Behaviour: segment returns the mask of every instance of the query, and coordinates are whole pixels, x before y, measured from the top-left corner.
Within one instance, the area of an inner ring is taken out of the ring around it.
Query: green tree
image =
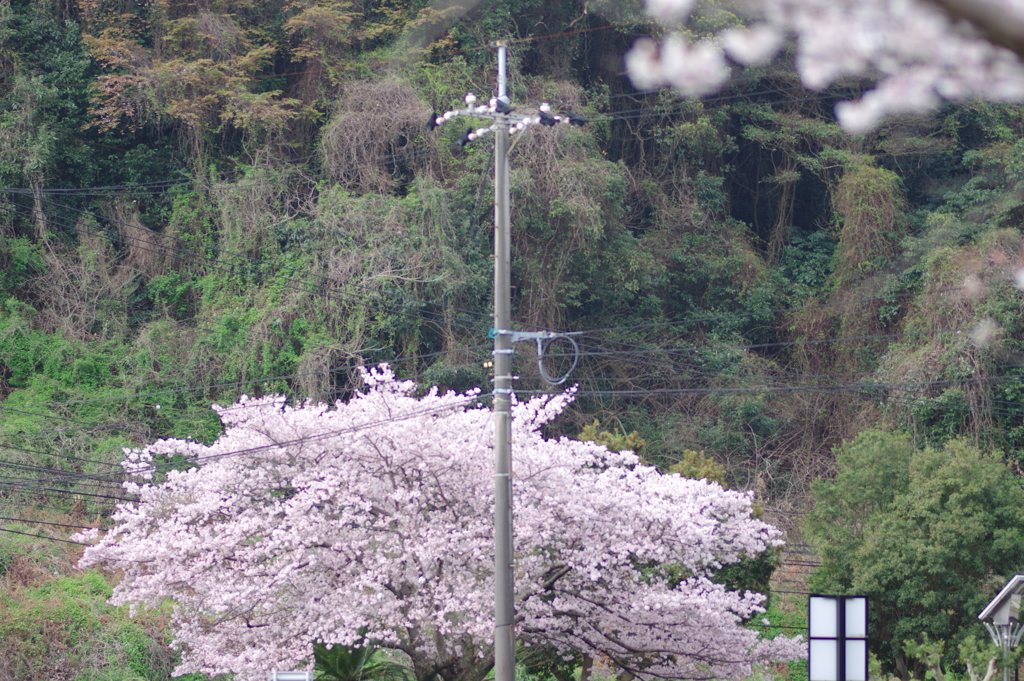
[[[836,477],[811,485],[815,503],[805,529],[822,557],[822,567],[813,575],[812,586],[816,591],[867,595],[870,600],[872,642],[886,669],[904,679],[924,679],[930,662],[905,643],[929,639],[947,642],[946,650],[952,651],[966,639],[979,611],[1005,581],[1001,575],[1015,573],[1024,561],[1024,485],[1005,464],[1000,453],[986,453],[962,440],[951,440],[941,449],[915,449],[907,436],[869,430],[838,449]]]

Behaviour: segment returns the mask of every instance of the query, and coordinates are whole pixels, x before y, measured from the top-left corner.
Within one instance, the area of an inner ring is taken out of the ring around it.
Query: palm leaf
[[[314,667],[317,679],[324,681],[413,681],[414,677],[410,669],[390,660],[377,658],[380,648],[369,643],[359,646],[342,646],[338,645],[328,648],[324,643],[314,643]]]

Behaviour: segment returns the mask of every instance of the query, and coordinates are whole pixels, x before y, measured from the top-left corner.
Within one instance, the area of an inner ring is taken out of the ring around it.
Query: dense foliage
[[[119,466],[123,449],[170,437],[212,444],[224,430],[209,404],[280,393],[295,402],[348,400],[360,384],[357,367],[388,361],[401,378],[460,392],[489,386],[493,158],[486,141],[453,148],[460,125],[424,130],[427,119],[475,92],[484,102],[495,90],[493,38],[510,40],[510,100],[524,112],[543,101],[590,118],[585,126],[534,127],[511,149],[514,317],[519,328],[581,331],[577,399],[545,433],[579,437],[596,419],[660,470],[710,477],[755,494],[760,513],[799,543],[812,480],[835,473],[833,449],[868,428],[908,433],[914,449],[964,442],[983,451],[999,450],[1014,471],[1024,458],[1021,295],[1012,275],[1020,268],[1024,169],[1024,117],[1017,107],[973,102],[887,119],[869,133],[851,138],[835,123],[834,104],[860,97],[870,83],[841,77],[821,91],[804,89],[787,45],[774,60],[741,70],[716,94],[696,101],[667,92],[638,93],[623,73],[623,56],[639,36],[665,36],[638,1],[486,0],[468,7],[390,0],[138,0],[0,0],[0,286],[0,505],[5,517],[83,526],[105,525],[113,504],[125,498]],[[730,3],[697,2],[684,28],[691,45],[750,24]],[[532,345],[523,343],[513,362],[520,396],[555,390],[539,378]],[[798,570],[780,555],[737,583],[765,585],[777,561],[787,576]],[[4,528],[48,536],[72,527],[5,524]],[[90,644],[65,636],[68,651]]]
[[[499,2],[454,23],[429,49],[413,52],[395,40],[438,18],[427,7],[249,2],[189,9],[165,2],[142,3],[116,22],[105,3],[14,3],[4,9],[3,68],[15,88],[5,94],[1,175],[4,179],[0,332],[4,436],[12,461],[38,463],[34,450],[114,462],[118,448],[164,436],[216,437],[220,428],[206,407],[212,400],[231,401],[242,391],[330,399],[349,394],[359,364],[389,359],[403,376],[460,390],[488,383],[490,155],[484,144],[455,153],[448,144],[459,130],[423,131],[429,113],[493,85],[492,57],[474,31],[518,34],[535,25],[574,27],[567,38],[526,41],[513,48],[511,91],[516,103],[544,100],[591,115],[589,126],[532,130],[513,149],[516,317],[524,327],[583,330],[580,401],[563,427],[570,433],[599,417],[638,431],[650,444],[646,458],[667,468],[689,450],[709,452],[726,466],[731,484],[758,487],[766,497],[797,502],[809,478],[828,470],[831,447],[868,425],[908,427],[922,443],[966,434],[1019,459],[1021,436],[1014,383],[1018,323],[1015,285],[1019,113],[978,103],[927,117],[895,119],[868,138],[846,138],[831,120],[830,105],[855,85],[809,97],[781,61],[738,80],[722,99],[703,103],[635,93],[609,57],[648,26],[611,24],[611,8],[577,16],[570,8],[527,5],[508,15]],[[209,108],[185,115],[165,76],[168,68],[199,78],[188,98]],[[694,31],[740,25],[739,17],[709,4],[698,11]],[[546,390],[525,344],[517,361],[520,391]]]

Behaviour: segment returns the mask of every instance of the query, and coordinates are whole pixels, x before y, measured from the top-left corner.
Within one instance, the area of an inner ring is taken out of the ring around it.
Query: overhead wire
[[[179,388],[144,392],[94,398],[86,398],[46,403],[53,407],[66,407],[84,404],[145,398],[172,396],[189,393],[245,386],[254,384],[283,381],[322,375],[335,371],[335,369],[326,369],[318,371],[276,375],[235,381],[190,386]],[[382,361],[390,365],[435,358],[455,354],[461,354],[489,348],[487,344],[475,345],[446,350],[399,357]],[[474,363],[453,366],[448,368],[464,368],[478,365]],[[423,374],[416,374],[412,378]]]
[[[46,521],[7,517],[0,516],[0,521],[37,524],[74,529],[97,529],[93,526],[75,525]]]
[[[101,461],[45,452],[40,450],[34,450],[18,445],[0,443],[0,451],[6,449],[14,451],[22,451],[43,456],[50,456],[54,458],[66,458],[71,460],[97,464],[116,468],[117,465]],[[426,356],[434,356],[456,352],[465,352],[483,348],[485,346],[479,345],[427,354]],[[46,418],[53,418],[52,414],[35,413],[24,410],[14,410],[0,405],[0,411],[6,410]],[[479,360],[472,363],[450,367],[455,370],[480,366]],[[72,419],[65,419],[72,422],[88,426],[96,426],[100,424]],[[473,400],[485,398],[490,393],[480,393],[468,399]],[[227,412],[233,409],[244,409],[248,407],[227,407],[221,408],[221,412]],[[418,356],[418,354],[406,357],[397,357],[394,361],[399,361]],[[407,381],[411,378],[422,377],[423,373],[410,377],[402,378]],[[254,379],[257,383],[260,379]],[[0,437],[5,437],[1,433]],[[0,461],[0,466],[4,462]],[[279,377],[270,377],[274,379]]]
[[[122,239],[128,238],[129,239],[138,238],[136,237],[129,237],[118,232],[117,236]],[[380,295],[380,291],[373,291],[374,295]],[[85,211],[78,211],[82,214],[92,214]],[[472,311],[460,310],[461,313],[465,313],[469,312],[472,313]],[[29,211],[25,211],[26,218],[30,216],[28,212]],[[421,303],[429,301],[427,301],[417,301]],[[308,285],[308,282],[304,282],[302,283]],[[161,246],[161,250],[166,247]],[[65,208],[69,208],[71,207],[63,206]],[[77,228],[77,224],[73,227]],[[33,191],[31,190],[23,190],[26,191]],[[76,209],[71,208],[75,211]],[[34,210],[32,214],[34,215]],[[236,253],[232,255],[237,255]]]
[[[71,455],[27,448],[8,444],[0,444],[0,450],[8,449],[6,450],[20,451],[56,458],[61,458],[76,461],[91,463],[108,466],[115,467],[117,465],[93,459],[88,459],[77,457]],[[0,437],[10,437],[1,434]]]
[[[192,386],[144,393],[127,393],[120,395],[45,403],[49,407],[60,408],[102,402],[127,400],[157,396],[171,396],[226,387],[239,387],[255,384],[280,381],[293,378],[320,375],[335,372],[337,369],[326,369],[321,371],[253,378],[239,381]],[[482,344],[475,346],[466,346],[455,349],[389,359],[368,366],[376,366],[380,364],[397,365],[403,362],[472,352],[489,348],[489,345]],[[0,411],[6,410],[25,415],[65,420],[95,428],[110,429],[118,429],[124,424],[110,424],[99,421],[91,422],[77,420],[57,415],[5,407],[0,404]],[[72,456],[51,454],[40,450],[13,446],[7,448],[95,463],[103,463],[94,460],[77,458]],[[480,366],[479,361],[445,367],[454,370]],[[424,371],[417,374],[405,374],[403,378],[415,380],[424,376]],[[48,431],[45,435],[64,432],[77,432],[76,428],[63,431]],[[206,406],[201,411],[209,411]],[[0,433],[0,437],[10,437]],[[6,445],[0,445],[1,450]],[[230,410],[230,406],[223,409]]]
[[[293,267],[276,265],[278,271],[306,275],[320,281],[313,282],[286,275],[279,275],[279,280],[289,288],[322,296],[329,299],[362,303],[384,312],[415,316],[428,321],[439,321],[468,330],[476,330],[467,322],[445,317],[446,313],[453,313],[474,319],[487,319],[488,315],[477,311],[447,306],[429,301],[406,297],[406,302],[388,301],[384,292],[349,282],[339,282],[326,275],[310,274]],[[130,242],[137,248],[160,255],[164,255],[193,264],[197,261],[204,262],[206,267],[229,274],[236,268],[273,277],[274,273],[264,272],[266,268],[261,261],[258,265],[246,264],[244,255],[217,248],[212,252],[236,258],[235,262],[225,262],[199,252],[180,247],[166,246],[135,235],[100,227],[91,227],[65,221],[51,220],[59,225],[78,231],[111,236],[119,240]],[[14,206],[0,206],[9,211],[13,209],[26,217],[32,217],[36,214],[33,208]],[[42,199],[43,202],[96,218],[93,213],[56,203],[51,200]],[[438,310],[428,318],[423,306],[429,306]],[[118,221],[112,221],[116,224],[131,226]]]
[[[71,498],[87,497],[108,499],[120,501],[135,501],[134,497],[125,495],[123,487],[113,482],[106,484],[75,483],[73,488],[71,484],[63,480],[2,477],[0,481],[0,489],[25,493],[44,493],[48,496],[61,495]],[[70,485],[64,488],[60,485]]]
[[[13,530],[5,528],[0,528],[0,532],[3,532],[25,536],[34,537],[51,541],[82,546],[88,546],[89,544],[81,542],[36,534]]]
[[[680,99],[674,104],[666,108],[653,110],[649,105],[632,109],[618,110],[609,114],[593,116],[588,122],[596,122],[645,118],[658,118],[683,113],[700,113],[717,110],[722,108],[691,110],[692,105],[739,100],[771,94],[781,94],[797,90],[808,91],[804,87],[798,85],[784,88],[771,88],[741,93],[705,97],[700,99]],[[48,195],[100,195],[124,193],[138,193],[142,189],[164,189],[193,184],[197,181],[187,177],[182,180],[165,180],[149,182],[92,187],[48,188],[7,188],[3,191],[29,196]],[[401,152],[343,166],[341,170],[354,170],[364,167],[434,155],[435,149],[413,149],[406,152]],[[281,166],[291,166],[320,157],[315,153],[306,156],[273,163],[268,167]],[[251,181],[232,185],[240,188],[276,184],[278,180],[268,179]],[[243,176],[249,169],[242,169],[224,175],[219,181],[226,181],[233,177]],[[799,100],[787,99],[787,103],[795,101],[814,101],[828,98],[820,93]],[[646,96],[642,93],[627,93],[611,96],[605,99]],[[355,148],[377,144],[376,139],[358,144]],[[291,173],[305,172],[306,169],[297,169]],[[258,166],[257,171],[268,166]]]
[[[228,457],[244,455],[294,445],[299,445],[345,434],[358,432],[390,423],[396,423],[421,416],[450,411],[457,408],[471,405],[491,396],[491,393],[479,393],[461,399],[449,404],[413,410],[400,415],[373,420],[339,429],[302,437],[213,454],[197,457],[186,462],[190,464],[199,464]],[[177,467],[182,462],[170,461],[171,462],[134,467],[131,473],[135,474],[159,472]],[[66,490],[49,490],[58,493],[75,494],[74,492]],[[107,478],[112,481],[120,481],[122,476]],[[0,487],[9,483],[0,482]],[[34,488],[26,485],[25,489]],[[101,475],[94,479],[102,479]]]
[[[70,432],[81,432],[81,428],[50,429],[44,434],[33,436],[0,434],[0,450],[7,449],[115,467],[116,465],[101,461],[24,447],[20,443],[27,439],[49,439],[52,435]],[[384,362],[394,367],[409,360],[475,352],[490,347],[483,344],[476,346],[469,346],[446,351],[401,357],[390,359]],[[139,396],[132,393],[119,396],[78,400],[47,404],[55,408],[61,408],[116,399],[133,399]],[[121,424],[112,424],[101,422],[91,422],[76,421],[93,429],[118,430]],[[207,389],[212,386],[193,386],[169,391],[156,391],[162,395],[166,394],[170,396],[199,389]],[[236,382],[239,386],[281,380],[281,375]],[[467,363],[446,366],[446,369],[457,371],[481,366],[481,360]],[[42,418],[62,418],[51,414],[19,410],[20,414],[35,416]],[[424,371],[414,374],[404,374],[402,378],[416,380],[425,376]],[[188,413],[210,413],[209,407],[205,406]],[[314,375],[333,372],[334,368],[319,372],[310,372]],[[230,411],[232,407],[222,407],[222,411]],[[11,444],[12,438],[16,438],[19,444]],[[214,386],[221,386],[226,384],[214,384]],[[134,429],[128,432],[139,432]],[[4,408],[0,404],[0,412]]]
[[[726,349],[741,350],[788,347],[810,344],[825,344],[877,340],[888,340],[928,335],[937,336],[950,333],[960,333],[967,328],[954,328],[899,333],[812,339],[771,343],[725,345]],[[624,346],[624,349],[601,350],[585,349],[582,354],[589,358],[606,357],[621,359],[639,357],[646,364],[650,364],[650,357],[655,355],[672,358],[678,355],[694,356],[700,349],[696,347],[664,347],[604,339],[614,344]],[[311,372],[307,374],[291,374],[249,379],[225,383],[196,386],[137,394],[67,401],[51,404],[59,406],[162,395],[170,395],[224,387],[234,387],[255,383],[287,380],[303,375],[312,375],[323,372]],[[710,315],[681,318],[631,327],[621,327],[626,329],[651,326],[680,325],[690,321],[694,323],[703,323],[744,317],[746,313],[732,315]],[[458,349],[398,358],[392,361],[399,362],[463,352],[473,348]],[[783,369],[770,369],[771,376],[820,378],[813,374],[803,374]],[[674,361],[670,364],[653,365],[668,369],[689,368],[699,371],[703,369],[699,364]],[[715,363],[744,367],[742,363],[716,359]],[[708,377],[737,379],[741,377],[728,374],[710,375],[705,373]],[[596,330],[589,330],[579,334],[580,339],[588,339]],[[862,298],[848,304],[860,304],[873,298]],[[615,331],[618,327],[606,327],[599,331]],[[776,314],[786,312],[779,309]]]
[[[778,93],[780,94],[800,89],[799,85],[787,88],[774,88],[769,90],[765,90],[718,96],[720,97],[705,98],[702,102],[703,105],[709,102],[742,99],[767,94]],[[636,110],[646,116],[658,116],[669,115],[680,112],[675,111],[671,108],[659,111],[658,110],[652,111],[651,107],[647,106]],[[771,344],[764,344],[763,347],[773,346],[775,347],[783,345],[792,344],[797,342],[787,342],[789,343]],[[610,118],[621,117],[630,112],[627,111],[620,111]],[[151,183],[155,187],[165,187],[169,185],[165,182],[163,183]],[[683,102],[677,106],[684,107],[691,106],[692,102]],[[804,342],[830,342],[823,338],[822,340],[806,341]],[[624,96],[636,97],[631,93],[621,95],[617,95],[614,97]],[[524,40],[542,39],[544,36],[525,39]],[[390,157],[392,159],[400,157],[397,154]],[[664,352],[660,350],[651,350],[655,353]],[[106,189],[113,189],[116,187],[110,187]],[[82,211],[81,214],[88,214]],[[752,348],[758,346],[749,346]],[[125,238],[122,234],[121,238]]]
[[[638,21],[614,24],[607,24],[566,31],[560,31],[539,36],[529,36],[522,38],[511,38],[506,41],[512,44],[533,42],[591,33],[597,31],[645,25],[654,25],[649,20],[643,19]],[[807,90],[800,85],[790,87],[706,97],[701,100],[682,100],[711,102],[785,92],[795,90]],[[324,72],[322,68],[271,74],[252,74],[248,78],[252,80],[288,77]],[[491,45],[481,45],[476,47],[432,53],[429,58],[435,59],[439,57],[450,56],[491,49]],[[760,81],[769,76],[762,74],[756,74],[752,76],[743,76],[733,77],[728,84],[733,86],[746,82]],[[618,98],[628,97],[633,99],[653,96],[649,93],[630,92],[604,97],[608,101]],[[86,83],[41,83],[51,87],[95,87],[96,81]],[[99,145],[121,151],[120,148],[84,140],[77,140],[83,143]],[[130,185],[123,185],[122,188],[146,186],[146,182]],[[12,87],[16,84],[6,83]],[[53,191],[36,189],[36,191]],[[161,183],[151,183],[155,186]],[[818,96],[811,99],[822,98]]]
[[[904,381],[892,382],[864,380],[845,383],[836,382],[820,383],[820,377],[810,374],[798,374],[782,371],[772,371],[768,375],[713,372],[698,364],[675,361],[660,367],[673,370],[686,369],[691,372],[683,380],[704,379],[718,383],[703,386],[678,388],[590,389],[582,385],[578,391],[579,396],[643,396],[721,393],[774,393],[804,391],[809,392],[838,392],[912,405],[920,405],[922,400],[912,397],[897,397],[890,394],[879,394],[879,391],[899,390],[904,391],[956,387],[983,382],[992,383],[1014,380],[1014,377],[994,376],[965,380],[959,379],[933,379],[922,381]],[[8,448],[111,466],[110,463],[65,455],[53,454],[12,445]],[[1020,413],[1020,408],[1010,409],[988,408],[983,412],[998,415],[1014,415]],[[628,379],[633,384],[646,380],[663,383],[667,380],[662,376],[639,377],[633,376]],[[67,404],[81,403],[110,399],[130,399],[137,396],[126,395],[116,398],[72,401]],[[988,400],[989,404],[1018,406],[1018,402],[995,400]],[[647,366],[660,366],[645,355],[637,360]],[[103,424],[66,419],[73,422],[95,427]],[[23,414],[27,413],[46,418],[52,415],[16,410]],[[121,428],[124,424],[116,424],[105,428]],[[721,383],[737,383],[741,386],[726,386]],[[280,380],[279,376],[261,380]],[[258,382],[262,379],[254,379],[243,383]],[[963,411],[970,411],[970,407],[963,405]],[[619,353],[609,353],[616,356],[622,359]],[[584,356],[595,354],[584,351]],[[743,364],[734,363],[739,369]],[[187,387],[180,392],[192,390]]]
[[[523,41],[546,38],[560,35],[570,35],[574,33],[581,33],[586,31],[577,31],[573,32],[567,32],[550,36],[544,36],[533,38],[527,38],[521,40]],[[774,347],[780,345],[794,345],[797,343],[790,343],[786,344],[766,344],[759,346],[754,345],[746,346],[746,349],[752,349],[760,347]],[[166,392],[157,392],[146,395],[149,396],[167,394]],[[819,341],[806,341],[809,342],[830,342],[832,339],[822,339]],[[40,535],[29,535],[32,536],[37,536],[44,539],[53,539],[53,538]],[[135,189],[135,186],[126,187],[127,192]],[[274,380],[279,380],[279,378],[275,377],[266,379],[267,381]],[[598,30],[611,27],[601,27],[588,30]],[[83,400],[81,401],[66,403],[69,404],[87,402]],[[83,526],[78,526],[62,525],[65,527],[85,527]],[[24,522],[44,522],[42,521],[33,521],[21,520]],[[10,463],[8,462],[0,462],[0,466]],[[651,352],[657,353],[662,351],[656,349]],[[13,520],[9,518],[0,518],[0,520]],[[48,524],[60,526],[60,524],[52,523],[45,523]],[[270,77],[280,77],[280,73]],[[169,186],[180,186],[180,183],[173,185],[166,185]],[[101,399],[119,399],[117,398],[98,398]],[[782,627],[785,625],[772,625],[775,626]],[[202,388],[190,389],[189,390],[197,390]],[[848,340],[857,340],[855,339],[845,339]],[[795,628],[793,627],[784,627],[787,628]],[[520,41],[512,41],[516,43]],[[74,544],[78,542],[70,542]],[[794,627],[798,629],[802,627]],[[27,534],[25,533],[17,533],[20,534]],[[125,398],[130,399],[131,397]]]
[[[838,392],[915,406],[923,404],[920,399],[912,397],[897,398],[891,395],[879,395],[879,390],[893,390],[926,389],[940,387],[961,387],[964,381],[935,379],[926,381],[882,382],[878,381],[837,384],[806,383],[786,384],[779,382],[775,371],[770,378],[754,374],[745,376],[733,374],[710,373],[695,365],[688,365],[697,377],[716,381],[747,382],[753,384],[745,387],[727,387],[720,384],[702,387],[611,390],[599,390],[582,387],[578,392],[579,396],[645,396],[749,392],[769,394],[774,393],[799,391],[814,392]],[[1018,415],[1021,409],[999,409],[989,408],[981,411],[997,415]],[[989,377],[985,379],[974,379],[975,384],[980,381],[996,382],[1013,379],[1011,377]],[[1014,405],[1018,403],[989,400],[989,403]],[[680,362],[665,366],[669,368],[679,368]],[[972,411],[968,405],[962,405],[962,411]],[[651,380],[663,381],[663,377],[651,377]],[[634,383],[641,379],[632,376],[630,380]],[[647,357],[643,362],[649,366],[651,361]],[[800,375],[807,378],[816,378],[812,375]],[[106,462],[95,462],[110,465]]]
[[[599,389],[578,388],[574,393],[578,397],[653,398],[671,396],[676,397],[718,394],[725,395],[734,394],[777,395],[799,393],[838,394],[886,404],[918,408],[929,407],[947,412],[1000,416],[1024,416],[1024,403],[1018,408],[996,408],[974,407],[961,401],[953,403],[937,404],[924,398],[906,397],[878,394],[878,389],[909,388],[933,385],[928,382],[909,382],[905,383],[828,385],[793,385],[775,384],[741,387],[710,386],[693,388]],[[516,391],[522,395],[548,394],[545,390]]]
[[[1024,416],[1024,403],[988,399],[981,405],[971,405],[961,401],[950,404],[939,404],[933,401],[938,397],[893,394],[893,391],[907,392],[915,390],[920,393],[938,388],[963,388],[982,383],[996,384],[1004,382],[1016,382],[1019,378],[1012,376],[995,376],[970,379],[936,379],[920,381],[888,381],[872,380],[842,383],[836,381],[820,382],[823,377],[802,374],[803,381],[786,382],[773,374],[768,376],[754,374],[744,375],[711,373],[698,366],[690,365],[691,375],[676,380],[692,380],[703,379],[708,381],[699,386],[677,387],[605,389],[588,388],[586,380],[578,386],[575,393],[577,397],[653,397],[722,394],[759,394],[764,395],[803,392],[825,394],[843,394],[896,406],[940,408],[944,410],[966,414],[985,414],[995,416]],[[637,376],[626,379],[594,380],[598,382],[627,382],[633,384],[642,381]],[[647,368],[655,364],[649,357],[634,360]],[[648,380],[664,385],[668,379],[662,376],[651,376]],[[541,394],[548,390],[518,391],[521,394]],[[662,368],[679,369],[679,362]]]
[[[92,474],[43,466],[39,466],[0,459],[0,469],[7,469],[28,472],[36,472],[53,474],[55,479],[65,478],[69,480],[96,480],[105,479]]]
[[[852,382],[842,382],[830,379],[827,375],[818,377],[808,374],[799,374],[797,378],[782,372],[772,372],[766,375],[753,373],[743,374],[712,373],[695,365],[690,365],[690,374],[673,378],[655,375],[621,378],[616,381],[634,384],[646,383],[687,382],[707,381],[700,387],[691,390],[695,392],[720,390],[727,391],[740,389],[726,387],[722,384],[746,385],[745,392],[770,392],[777,387],[791,391],[821,391],[826,390],[844,392],[856,391],[870,397],[889,400],[896,399],[889,395],[879,395],[880,390],[923,391],[930,389],[966,388],[972,386],[1019,382],[1020,376],[983,376],[965,379],[961,378],[889,381],[868,377]],[[1000,400],[989,398],[985,402],[995,405],[1006,405],[1007,409],[983,409],[982,413],[1003,414],[1017,414],[1021,408],[1009,409],[1013,406],[1021,407],[1024,403],[1014,400]],[[669,393],[677,389],[665,388]],[[616,379],[604,379],[611,382]],[[634,389],[643,392],[643,388]]]
[[[76,492],[65,490],[59,490],[41,487],[39,484],[49,482],[45,480],[29,479],[23,479],[16,482],[7,482],[2,485],[9,488],[18,489],[25,491],[43,491],[51,494],[56,493],[65,493],[70,496],[74,496]],[[757,390],[760,392],[768,392],[777,391],[784,388],[777,386],[762,386]],[[90,495],[97,498],[106,498],[110,499],[125,500],[119,495],[115,496],[107,495]],[[239,450],[239,451],[226,453],[223,455],[232,455],[248,453],[251,450]],[[162,466],[158,465],[154,467],[154,471],[167,467],[172,467],[178,464],[171,463]],[[586,391],[585,389],[578,392],[585,394],[592,392],[606,394],[611,391]],[[637,391],[637,394],[648,395],[652,391]],[[798,390],[802,388],[793,386],[792,390]],[[63,480],[57,480],[66,484],[69,481]],[[810,390],[811,388],[804,386],[803,390]],[[114,480],[120,480],[122,476],[117,476]],[[93,475],[91,479],[95,479],[100,476]],[[486,397],[482,395],[472,399],[474,399]],[[842,386],[848,388],[855,386]],[[723,388],[717,388],[718,392]],[[662,393],[670,391],[658,391]],[[1017,410],[1012,413],[1019,413]],[[671,391],[678,393],[679,391]]]
[[[86,214],[84,211],[81,211],[81,213]]]
[[[835,310],[861,306],[867,303],[880,302],[890,303],[905,299],[911,299],[921,294],[918,290],[905,292],[883,293],[861,296],[847,297],[837,300],[794,306],[767,307],[756,310],[704,313],[692,313],[659,320],[626,325],[586,328],[581,335],[585,338],[601,333],[633,331],[665,327],[729,322],[743,320],[766,315],[779,316],[790,314]],[[964,286],[948,286],[929,290],[931,295],[964,292]]]
[[[867,341],[890,340],[942,336],[948,334],[959,334],[972,331],[973,327],[947,328],[884,334],[874,334],[855,336],[844,336],[765,343],[722,343],[714,346],[717,351],[747,352],[753,350],[789,348],[813,345],[827,345],[847,343],[862,343]],[[653,343],[645,345],[634,342],[620,341],[613,339],[596,339],[604,342],[623,346],[623,349],[599,349],[587,351],[584,355],[592,357],[647,357],[651,355],[669,356],[684,355],[695,357],[708,346],[691,345],[687,347],[659,346]],[[742,363],[721,359],[715,359],[715,363],[744,367]],[[594,340],[587,330],[574,335],[577,339]],[[815,374],[796,374],[783,369],[771,371],[789,375],[799,375],[816,376]]]
[[[94,422],[89,422],[55,414],[43,414],[0,404],[0,412],[8,412],[32,416],[39,416],[55,420],[59,420],[83,425],[93,427],[97,427],[115,428],[125,430],[131,430],[123,427],[127,424],[110,424],[105,426]],[[131,422],[135,424],[141,422]]]
[[[158,195],[170,190],[198,184],[207,190],[216,190],[221,186],[233,189],[256,188],[266,186],[277,186],[282,184],[282,179],[291,176],[308,174],[309,170],[299,166],[302,162],[319,157],[319,153],[295,159],[289,159],[224,173],[214,179],[197,180],[192,178],[128,184],[85,187],[53,188],[10,187],[0,189],[12,195],[22,195],[27,197],[48,195],[69,197],[80,196],[143,196],[149,194]],[[348,172],[384,164],[415,160],[436,155],[436,150],[427,148],[410,150],[376,157],[357,163],[351,163],[333,168],[335,172]],[[269,174],[263,178],[243,178],[253,170]],[[369,146],[378,142],[370,141],[356,145],[352,148]],[[279,170],[284,166],[292,169]],[[273,171],[277,174],[269,176]]]
[[[746,375],[726,373],[720,370],[721,365],[733,366],[740,370],[749,369],[742,362],[717,359],[705,362],[720,368],[714,373],[698,362],[700,349],[696,347],[665,347],[655,341],[646,344],[632,343],[610,339],[597,339],[622,349],[596,350],[586,346],[582,353],[585,358],[593,359],[603,357],[613,358],[619,361],[633,361],[646,367],[677,371],[683,369],[689,372],[685,378],[704,378],[721,381],[745,381],[769,387],[781,379],[806,383],[813,381],[813,386],[820,389],[823,378],[831,389],[863,389],[867,386],[896,387],[910,387],[907,383],[897,386],[865,377],[861,374],[850,374],[860,378],[858,382],[842,384],[835,372],[825,376],[796,372],[782,368],[761,367]],[[886,334],[875,334],[789,341],[727,345],[722,347],[739,351],[775,349],[807,345],[899,339],[925,335],[937,337],[966,332],[969,328],[949,328]],[[959,387],[980,382],[996,382],[1017,380],[1013,375],[917,382],[918,387]],[[723,314],[701,316],[696,315],[621,328],[648,328],[722,321]],[[988,410],[992,413],[1018,414],[1020,402],[1014,401],[988,400],[988,404],[1004,404],[1014,406],[1012,410]],[[646,380],[663,383],[667,378],[656,374],[646,378],[633,376],[627,381],[633,384]],[[580,334],[583,341],[594,340],[595,331],[589,330]],[[862,298],[855,301],[839,301],[838,306],[863,303]],[[958,291],[959,286],[932,292],[945,293]],[[725,315],[729,320],[755,313]],[[692,362],[682,362],[676,358],[681,355],[691,358]],[[618,327],[605,327],[602,332],[615,332]],[[816,307],[833,307],[829,303]],[[920,294],[908,291],[907,296]],[[777,309],[774,314],[787,313]],[[801,311],[798,307],[790,312]]]
[[[194,458],[196,463],[204,463],[209,461],[274,449],[291,445],[297,445],[361,431],[387,424],[400,422],[426,415],[450,411],[461,406],[468,406],[481,400],[491,396],[491,393],[479,393],[459,400],[452,404],[413,410],[400,415],[369,421],[344,428],[288,440],[207,455]],[[174,467],[176,463],[172,463],[141,467],[134,473],[153,472]]]
[[[24,484],[0,482],[0,488],[18,490],[23,491],[30,490],[55,494],[62,494],[77,497],[81,496],[95,498],[99,498],[130,502],[135,501],[135,499],[130,497],[113,495],[106,495],[94,493],[61,489]]]

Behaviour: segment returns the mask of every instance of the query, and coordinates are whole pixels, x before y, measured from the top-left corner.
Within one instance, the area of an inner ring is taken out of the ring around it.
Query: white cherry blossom
[[[725,82],[728,66],[718,44],[738,63],[751,64],[769,58],[781,48],[783,35],[793,41],[797,70],[808,89],[822,89],[849,75],[870,77],[877,85],[859,101],[845,103],[835,111],[840,122],[851,133],[865,132],[890,114],[930,110],[945,100],[981,99],[1014,102],[1024,100],[1024,0],[747,0],[739,2],[754,22],[747,33],[732,28],[680,51],[681,34],[670,32],[660,46],[646,38],[636,42],[625,61],[634,84],[642,90],[671,85],[686,95],[699,95]],[[691,12],[693,0],[647,0],[648,13],[667,24],[686,18]],[[692,87],[693,82],[701,83],[704,89]]]
[[[112,602],[159,607],[173,604],[174,645],[184,653],[176,672],[233,673],[240,680],[264,680],[268,670],[294,668],[308,662],[313,641],[345,645],[355,643],[363,626],[371,639],[408,654],[421,681],[436,675],[445,681],[480,681],[492,664],[493,610],[493,419],[474,393],[412,395],[416,387],[383,369],[365,372],[367,390],[343,404],[290,406],[282,398],[243,399],[229,408],[217,408],[227,430],[210,446],[167,439],[125,456],[139,502],[121,505],[113,517],[113,528],[84,553],[82,565],[102,564],[124,572]],[[604,657],[644,678],[739,680],[750,675],[754,664],[801,657],[805,643],[784,638],[766,640],[742,623],[761,611],[762,595],[729,591],[710,580],[718,568],[781,543],[777,529],[751,516],[751,496],[709,483],[660,474],[628,452],[614,453],[593,443],[545,439],[540,431],[572,398],[564,396],[539,398],[515,406],[513,426],[517,635],[527,642]],[[196,467],[155,477],[162,454],[186,456]],[[659,566],[677,565],[674,578]]]

